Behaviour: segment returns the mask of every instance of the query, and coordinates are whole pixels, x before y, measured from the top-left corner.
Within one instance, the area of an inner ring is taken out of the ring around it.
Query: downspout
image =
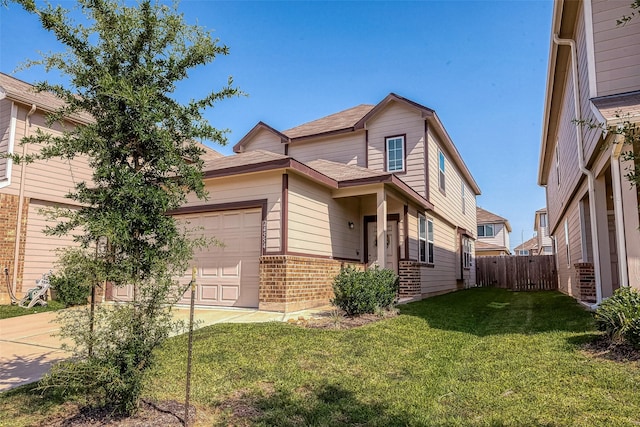
[[[17,283],[19,262],[20,248],[22,229],[22,219],[24,207],[24,197],[25,183],[27,164],[23,161],[20,174],[19,187],[19,198],[17,218],[16,241],[14,255],[14,263],[12,287],[14,294],[16,293],[16,289]],[[23,139],[28,136],[28,128],[30,125],[30,116],[34,114],[36,110],[36,105],[32,104],[31,108],[25,118]],[[22,150],[22,158],[26,157],[27,148],[27,144],[25,143]]]
[[[619,158],[621,154],[624,142],[622,135],[616,135],[611,155],[611,165],[612,181],[614,197],[614,212],[616,220],[616,235],[618,259],[620,287],[629,287],[628,276],[628,271],[624,227],[624,217],[622,201],[622,189]]]
[[[602,300],[602,287],[598,237],[596,220],[595,191],[595,178],[592,171],[587,168],[585,163],[583,141],[581,127],[576,124],[576,136],[579,166],[580,171],[587,177],[588,185],[590,220],[592,239],[592,250],[593,254],[596,291],[596,304],[600,304]],[[558,37],[557,33],[554,33],[553,40],[555,44],[570,46],[571,52],[572,72],[574,103],[574,108],[577,120],[582,119],[579,90],[577,55],[576,45],[574,39],[562,39]]]

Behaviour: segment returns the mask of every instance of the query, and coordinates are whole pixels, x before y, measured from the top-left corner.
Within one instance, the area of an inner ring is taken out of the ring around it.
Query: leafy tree
[[[624,15],[619,19],[616,20],[616,24],[620,26],[622,25],[622,26],[629,22],[629,21],[635,17],[638,12],[636,10],[640,9],[640,0],[633,0],[630,7],[631,7],[632,11],[629,15]]]
[[[153,362],[153,351],[170,332],[170,305],[177,297],[173,277],[183,273],[192,254],[193,243],[167,212],[182,206],[190,192],[204,199],[202,148],[194,140],[203,139],[225,144],[225,132],[212,127],[202,115],[203,110],[226,98],[239,95],[231,79],[219,89],[206,93],[202,99],[181,103],[173,96],[178,82],[187,78],[189,69],[212,62],[219,55],[227,55],[229,51],[200,26],[187,24],[177,8],[148,0],[142,0],[135,6],[128,6],[124,0],[77,0],[83,21],[73,20],[68,10],[50,4],[38,5],[34,0],[14,0],[26,10],[36,15],[44,28],[52,33],[66,48],[65,52],[45,54],[41,59],[28,62],[26,66],[41,65],[47,70],[57,69],[69,78],[68,86],[39,82],[35,86],[38,91],[50,91],[65,102],[65,106],[48,116],[51,122],[61,122],[75,114],[88,114],[93,119],[85,126],[67,128],[60,137],[39,131],[21,142],[42,145],[39,154],[24,158],[14,157],[15,162],[60,157],[68,160],[79,156],[87,159],[92,169],[92,182],[81,182],[67,197],[82,205],[78,210],[57,210],[56,217],[64,219],[47,231],[54,235],[72,234],[86,247],[96,243],[102,235],[108,238],[109,250],[97,257],[99,265],[92,274],[117,286],[134,285],[134,301],[131,306],[110,310],[101,307],[94,334],[89,335],[74,326],[85,323],[83,319],[69,319],[63,331],[72,338],[81,361],[62,365],[46,384],[50,386],[67,385],[71,391],[97,392],[121,411],[131,413],[136,410],[145,374]],[[96,256],[89,250],[86,257]]]

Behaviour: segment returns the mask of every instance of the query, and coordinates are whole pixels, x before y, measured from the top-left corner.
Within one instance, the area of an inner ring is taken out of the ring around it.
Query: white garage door
[[[197,270],[196,283],[197,283],[195,304],[199,305],[212,306],[258,307],[259,297],[259,262],[261,243],[261,209],[253,209],[181,215],[175,217],[191,229],[195,228],[194,235],[218,239],[224,246],[213,246],[195,251],[192,264]],[[132,298],[130,286],[113,289],[115,299],[128,300]],[[191,268],[179,279],[180,285],[187,285],[191,279]],[[180,303],[188,305],[190,297],[190,289],[187,289]]]

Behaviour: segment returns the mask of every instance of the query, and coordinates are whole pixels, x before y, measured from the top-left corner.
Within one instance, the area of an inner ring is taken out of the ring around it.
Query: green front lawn
[[[49,300],[46,306],[37,305],[32,308],[26,308],[20,307],[16,305],[0,305],[0,319],[2,319],[38,313],[49,311],[61,310],[65,306],[61,302]]]
[[[570,298],[555,292],[517,293],[494,289],[472,289],[401,306],[401,316],[349,330],[317,330],[281,323],[251,324],[226,324],[200,329],[195,335],[191,402],[197,406],[201,425],[229,425],[330,426],[338,425],[399,426],[637,426],[640,422],[640,364],[636,362],[617,362],[591,356],[580,347],[597,336],[591,317]],[[159,354],[161,362],[148,385],[146,399],[184,401],[187,336],[171,339]],[[49,401],[31,417],[27,408],[38,404],[38,399],[26,389],[0,396],[0,425],[24,425],[39,422],[62,407]]]

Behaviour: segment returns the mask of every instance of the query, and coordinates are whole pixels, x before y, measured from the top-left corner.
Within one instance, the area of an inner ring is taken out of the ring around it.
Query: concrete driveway
[[[59,330],[59,326],[55,323],[56,311],[35,314],[4,319],[0,319],[0,392],[25,384],[39,380],[44,374],[48,372],[52,365],[70,356],[67,352],[61,350],[62,340],[55,335]],[[307,318],[312,317],[323,311],[330,310],[330,306],[316,309],[285,314],[274,312],[268,312],[255,309],[227,308],[197,308],[194,313],[194,319],[198,322],[196,326],[201,327],[221,323],[245,323],[279,321],[285,322],[290,319]],[[189,308],[175,307],[174,314],[177,319],[189,320]]]

